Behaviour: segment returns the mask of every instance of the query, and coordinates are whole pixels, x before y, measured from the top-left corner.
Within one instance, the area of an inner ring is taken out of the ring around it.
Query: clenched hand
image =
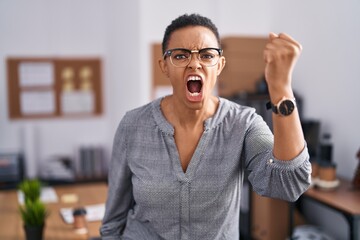
[[[269,40],[265,47],[264,54],[264,59],[266,64],[265,69],[265,75],[269,90],[270,95],[280,96],[292,91],[291,89],[292,73],[296,62],[302,50],[302,46],[298,42],[288,35],[284,33],[277,35],[273,33],[269,33]]]

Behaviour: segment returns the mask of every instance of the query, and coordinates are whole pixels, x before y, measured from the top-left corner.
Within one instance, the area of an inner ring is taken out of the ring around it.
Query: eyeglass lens
[[[171,55],[170,54],[171,61],[174,65],[179,67],[183,67],[187,66],[190,62],[191,61],[192,53],[190,50],[186,49],[176,49],[172,50]],[[220,56],[219,57],[219,52],[215,49],[201,49],[198,53],[196,52],[198,59],[200,63],[206,66],[211,66],[215,65],[218,61]]]

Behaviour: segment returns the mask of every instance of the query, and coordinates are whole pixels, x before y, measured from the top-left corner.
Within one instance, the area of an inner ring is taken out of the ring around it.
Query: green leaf
[[[25,200],[30,199],[28,200],[34,201],[40,198],[41,190],[41,182],[37,179],[28,179],[21,182],[18,187],[23,193],[24,194],[24,198]]]
[[[22,219],[23,219],[24,225],[29,226],[40,226],[44,224],[46,219],[49,214],[44,203],[39,200],[41,199],[37,199],[34,201],[27,199],[24,205],[20,207],[20,211]]]

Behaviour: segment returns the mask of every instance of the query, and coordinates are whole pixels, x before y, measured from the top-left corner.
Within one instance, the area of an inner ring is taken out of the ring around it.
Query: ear
[[[165,59],[159,59],[158,62],[159,65],[161,70],[166,77],[169,77],[169,74],[167,64]]]
[[[224,56],[220,56],[222,57],[220,58],[217,66],[217,72],[218,70],[217,75],[219,76],[225,66],[226,62],[226,60]]]

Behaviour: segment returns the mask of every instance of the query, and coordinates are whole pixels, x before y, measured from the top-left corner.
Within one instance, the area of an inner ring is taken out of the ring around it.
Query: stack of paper
[[[93,221],[101,221],[103,218],[105,211],[105,203],[101,204],[88,205],[83,208],[85,208],[87,213],[86,216],[86,220],[90,222]],[[74,220],[73,217],[73,208],[61,208],[60,211],[60,213],[65,222],[69,224],[72,224]]]

